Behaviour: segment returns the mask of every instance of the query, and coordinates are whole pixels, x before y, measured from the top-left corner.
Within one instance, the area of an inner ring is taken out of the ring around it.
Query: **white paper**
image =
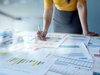
[[[55,48],[59,47],[59,46],[64,40],[64,38],[65,34],[58,34],[56,33],[52,34],[54,33],[49,33],[47,36],[48,39],[45,41],[43,41],[36,39],[32,41],[34,46],[41,47],[51,48]]]
[[[91,37],[91,39],[89,43],[89,46],[96,47],[100,47],[100,37]]]
[[[70,39],[75,41],[78,42],[82,42],[86,45],[88,45],[88,43],[90,39],[90,37],[89,36],[77,35],[73,35],[75,34],[66,36],[66,39]]]
[[[46,75],[54,74],[52,75],[56,74],[54,75],[58,74],[56,75],[81,75],[79,74],[84,75],[84,74],[87,75],[92,75],[92,69],[91,71],[93,63],[88,61],[86,62],[85,62],[81,60],[69,59],[68,57],[68,59],[64,57],[65,58],[59,57],[61,58],[58,58],[55,62],[49,69],[46,73]]]
[[[77,42],[73,40],[68,40],[64,41],[57,49],[56,48],[55,55],[59,55],[57,56],[61,55],[65,56],[63,55],[67,56],[65,55],[72,56],[78,58],[87,58],[87,60],[92,60],[92,58],[88,51],[89,50],[85,47],[84,43],[80,42]]]
[[[98,54],[100,55],[100,47],[88,47],[89,49],[89,51],[93,58],[94,62],[94,64],[93,71],[96,72],[100,73],[100,56],[95,56],[93,55]]]

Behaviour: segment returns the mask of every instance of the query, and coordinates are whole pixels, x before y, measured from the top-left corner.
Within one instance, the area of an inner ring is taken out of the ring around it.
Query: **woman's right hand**
[[[47,32],[43,31],[38,31],[37,34],[38,39],[41,40],[46,41],[46,36]]]

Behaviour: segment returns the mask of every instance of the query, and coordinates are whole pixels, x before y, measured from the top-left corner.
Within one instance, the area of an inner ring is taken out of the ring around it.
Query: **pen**
[[[39,24],[37,27],[37,38],[40,39],[41,39],[41,31],[42,33],[41,28]]]
[[[38,31],[41,31],[41,27],[42,26],[38,25]]]

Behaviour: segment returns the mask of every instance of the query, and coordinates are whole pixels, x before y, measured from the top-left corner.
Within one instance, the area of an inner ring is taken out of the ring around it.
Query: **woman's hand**
[[[86,34],[83,35],[94,36],[100,36],[100,35],[94,32],[89,32]]]
[[[38,31],[37,34],[38,39],[41,40],[46,41],[46,36],[47,32],[46,31],[42,32],[44,31]]]

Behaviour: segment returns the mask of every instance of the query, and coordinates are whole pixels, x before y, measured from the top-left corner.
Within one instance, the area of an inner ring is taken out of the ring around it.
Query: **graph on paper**
[[[89,43],[89,46],[98,47],[100,47],[100,37],[92,37]]]
[[[12,65],[15,65],[26,64],[26,65],[29,64],[32,66],[34,66],[44,64],[44,62],[35,60],[30,60],[21,58],[13,57],[9,59],[8,62],[9,63]]]
[[[84,75],[84,74],[87,75],[91,75],[92,73],[93,62],[91,61],[85,61],[80,59],[76,59],[73,57],[67,56],[69,57],[59,57],[55,62],[49,69],[46,73],[46,75],[51,75],[49,74],[54,75],[56,74],[61,75],[59,74],[64,75],[81,75],[79,74]]]
[[[68,35],[67,37],[66,35],[66,40],[73,40],[77,42],[82,42],[86,44],[87,45],[89,43],[90,39],[90,37],[88,36],[76,35]]]

